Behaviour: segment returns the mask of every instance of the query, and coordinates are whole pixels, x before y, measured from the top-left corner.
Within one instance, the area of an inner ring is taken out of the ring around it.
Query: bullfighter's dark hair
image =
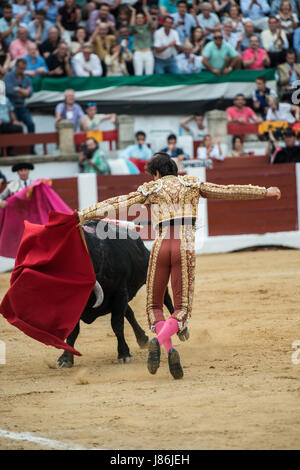
[[[161,177],[171,175],[177,176],[178,172],[177,166],[174,160],[166,153],[162,152],[159,152],[154,154],[153,158],[148,162],[146,167],[146,171],[155,177],[157,170],[161,176]]]

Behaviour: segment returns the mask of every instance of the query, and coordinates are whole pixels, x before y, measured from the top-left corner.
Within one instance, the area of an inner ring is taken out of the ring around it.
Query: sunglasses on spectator
[[[223,39],[223,36],[214,36],[214,39],[217,40]]]
[[[98,105],[94,102],[91,102],[87,104],[87,107],[96,106]]]

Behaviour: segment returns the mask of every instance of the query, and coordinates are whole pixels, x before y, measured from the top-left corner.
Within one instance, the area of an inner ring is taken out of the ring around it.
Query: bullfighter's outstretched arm
[[[79,219],[81,224],[84,224],[86,221],[96,219],[102,219],[108,216],[109,213],[113,213],[115,218],[121,209],[129,208],[131,206],[135,204],[147,204],[147,195],[140,190],[138,190],[127,195],[117,196],[106,200],[89,207],[90,208],[82,210],[78,213]]]
[[[280,197],[280,190],[277,188],[267,188],[258,186],[248,185],[221,185],[210,183],[202,182],[199,187],[201,196],[204,198],[217,199],[235,200],[258,199],[263,199],[267,197],[276,197],[278,200]]]

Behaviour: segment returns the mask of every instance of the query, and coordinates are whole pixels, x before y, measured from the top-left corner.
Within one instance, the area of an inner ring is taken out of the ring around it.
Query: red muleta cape
[[[64,341],[73,330],[80,318],[81,314],[92,291],[96,280],[91,258],[83,242],[78,226],[77,211],[70,215],[58,213],[53,211],[49,215],[49,222],[45,225],[38,225],[25,221],[25,230],[20,244],[10,282],[10,287],[0,305],[0,313],[12,324],[29,336],[47,345],[66,350],[76,355],[81,355],[77,350],[68,345]]]

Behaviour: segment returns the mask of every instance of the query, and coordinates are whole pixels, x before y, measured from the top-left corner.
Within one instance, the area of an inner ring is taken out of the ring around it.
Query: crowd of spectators
[[[279,66],[285,62],[286,50],[293,49],[297,61],[300,56],[300,31],[299,16],[300,2],[295,0],[268,1],[264,0],[221,0],[217,1],[187,0],[153,0],[92,0],[10,0],[0,5],[0,73],[2,77],[14,67],[16,60],[23,58],[27,62],[26,73],[32,76],[47,75],[54,77],[79,76],[115,76],[172,73],[198,73],[205,69],[217,74],[229,74],[232,70],[241,68],[256,70]]]
[[[300,78],[300,0],[221,0],[215,1],[189,0],[9,0],[0,4],[0,79],[5,81],[7,102],[3,100],[1,114],[7,117],[0,122],[0,132],[22,132],[22,122],[30,133],[35,131],[34,123],[25,105],[25,100],[32,95],[31,77],[48,76],[53,78],[70,77],[145,75],[171,73],[193,74],[207,70],[217,75],[226,75],[237,69],[263,70],[269,67],[276,67],[277,89],[270,90],[263,75],[257,79],[250,107],[246,103],[244,95],[236,95],[233,104],[226,111],[228,122],[244,122],[285,121],[292,123],[299,120],[299,108],[292,103],[292,95],[295,90],[295,82]],[[96,104],[85,110],[75,103],[73,90],[67,90],[64,103],[60,103],[56,109],[56,121],[64,118],[73,120],[75,131],[88,130],[96,116]],[[219,141],[214,143],[207,130],[203,115],[194,118],[194,127],[190,128],[191,116],[182,122],[182,128],[192,135],[194,140],[201,140],[205,142],[198,156],[213,155],[220,160],[225,156]],[[242,152],[238,139],[232,152]],[[105,115],[104,119],[116,120],[114,115]]]

